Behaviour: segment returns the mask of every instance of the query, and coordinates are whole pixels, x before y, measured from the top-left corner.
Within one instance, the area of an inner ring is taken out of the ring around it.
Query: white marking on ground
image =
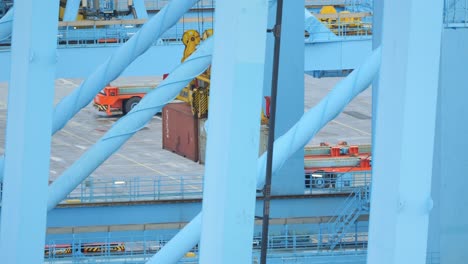
[[[76,87],[79,85],[72,82],[62,78],[58,80],[62,81],[61,82],[67,85],[71,85],[75,87]]]
[[[369,135],[370,137],[371,134],[362,130],[356,128],[345,124],[334,120],[330,121],[337,124],[351,129],[366,135]]]
[[[75,147],[79,148],[80,149],[85,150],[88,149],[84,146],[79,145],[75,145]]]
[[[63,159],[58,157],[51,156],[51,160],[58,162],[63,161]]]

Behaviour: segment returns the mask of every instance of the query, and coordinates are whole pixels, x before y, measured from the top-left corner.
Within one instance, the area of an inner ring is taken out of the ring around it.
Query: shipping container
[[[199,133],[199,138],[198,142],[199,146],[199,161],[200,165],[205,163],[207,134],[206,130],[205,125],[207,118],[202,118],[204,119],[199,119],[198,123]],[[259,156],[263,154],[267,149],[268,145],[268,132],[269,130],[267,125],[261,125],[260,131],[259,148]]]
[[[199,158],[198,133],[198,120],[192,113],[190,106],[184,102],[172,103],[168,104],[164,107],[162,112],[163,132],[163,149],[171,151],[196,162]]]

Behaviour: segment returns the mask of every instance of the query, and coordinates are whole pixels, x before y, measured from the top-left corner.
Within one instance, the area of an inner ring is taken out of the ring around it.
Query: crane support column
[[[25,0],[15,2],[12,47],[12,63],[9,90],[5,153],[7,153],[4,170],[5,178],[3,189],[0,240],[0,258],[2,263],[15,263],[19,264],[42,263],[44,256],[44,245],[46,229],[48,182],[54,90],[54,84],[58,20],[58,1],[47,1]]]
[[[382,63],[379,80],[374,138],[373,169],[373,179],[369,234],[368,264],[408,263],[421,264],[426,263],[426,255],[429,213],[432,208],[431,188],[438,91],[443,5],[443,0],[435,0],[429,6],[425,0],[396,0],[386,2],[383,10],[382,55]],[[397,13],[399,19],[394,19]]]
[[[204,187],[200,264],[219,263],[227,264],[248,263],[252,261],[252,246],[255,210],[256,180],[260,122],[261,97],[263,88],[268,5],[268,0],[239,0],[237,1],[217,1],[215,13],[215,30],[216,34],[213,55],[211,92],[210,96],[209,137],[207,143],[207,154]]]
[[[300,1],[288,1],[284,3],[283,12],[283,18],[281,29],[281,49],[278,82],[278,92],[275,137],[277,138],[287,132],[301,117],[304,113],[304,7],[304,3]],[[289,159],[280,170],[273,175],[272,184],[272,194],[304,194],[304,158],[303,150],[300,149],[293,155]],[[272,71],[273,45],[274,41],[273,34],[269,34],[267,43],[264,91],[266,95],[270,95],[270,88],[272,76]],[[269,28],[273,27],[275,19],[276,2],[270,9],[269,24]]]
[[[463,28],[445,28],[442,39],[440,81],[434,161],[433,193],[434,201],[434,208],[430,220],[430,232],[428,244],[428,258],[435,258],[440,257],[440,263],[463,263],[468,257],[466,246],[468,242],[468,230],[466,226],[468,216],[466,188],[468,181],[465,173],[468,169],[466,151],[468,143],[465,139],[468,132],[468,126],[465,121],[468,114],[468,108],[466,101],[468,94],[468,89],[462,88],[466,82],[466,62],[468,58],[466,43],[468,43],[468,27]]]

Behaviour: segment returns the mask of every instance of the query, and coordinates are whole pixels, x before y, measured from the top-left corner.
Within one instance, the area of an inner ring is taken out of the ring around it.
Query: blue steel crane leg
[[[373,0],[373,14],[372,29],[373,33],[372,42],[372,48],[375,49],[381,46],[382,30],[383,14],[384,0]],[[372,116],[376,116],[377,103],[377,99],[379,90],[378,81],[378,75],[374,80],[372,87]],[[371,131],[375,131],[375,123],[376,119],[374,117],[371,122],[371,127],[372,127]],[[375,145],[375,137],[372,137],[371,142],[371,146],[374,147]],[[374,153],[373,149],[371,153]]]
[[[429,6],[425,0],[397,0],[385,2],[383,17],[382,52],[382,66],[380,71],[374,136],[373,173],[369,235],[368,264],[407,263],[421,264],[426,263],[426,251],[429,213],[432,207],[431,189],[437,96],[439,80],[439,64],[441,43],[443,0],[432,1]],[[394,18],[398,13],[398,19]]]
[[[434,207],[430,215],[429,226],[428,253],[433,253],[427,258],[440,259],[440,263],[465,263],[468,258],[466,247],[468,243],[468,230],[466,226],[468,215],[468,197],[465,192],[468,184],[468,178],[465,173],[468,169],[468,165],[466,151],[468,143],[465,139],[468,134],[468,125],[465,120],[468,115],[468,106],[466,102],[468,95],[468,90],[459,86],[466,84],[466,64],[468,57],[466,46],[468,42],[468,27],[463,28],[447,28],[443,29],[442,41],[438,106],[436,129],[436,140],[434,150],[434,171],[431,197],[434,199]]]
[[[161,82],[158,87],[149,93],[127,114],[116,122],[108,132],[94,145],[87,151],[54,182],[49,188],[49,193],[48,210],[52,209],[65,198],[76,187],[130,138],[150,121],[156,113],[161,111],[164,105],[172,101],[177,95],[188,83],[207,69],[211,63],[211,57],[213,46],[213,39],[211,38],[201,44],[197,50],[185,61],[169,74],[168,78]]]
[[[266,36],[268,8],[268,0],[238,0],[236,1],[217,1],[215,13],[215,43],[213,52],[212,77],[210,96],[210,135],[207,141],[203,199],[202,229],[200,247],[200,263],[222,263],[226,264],[249,263],[252,257],[252,244],[255,213],[256,182],[255,178],[258,152],[260,124],[257,114],[261,108],[264,76]]]
[[[0,240],[0,258],[2,263],[9,263],[26,264],[43,262],[47,212],[46,210],[51,136],[55,68],[56,58],[56,39],[58,23],[58,1],[47,1],[26,0],[15,2],[14,16],[16,20],[14,24],[12,44],[12,67],[9,88],[8,113],[6,136],[6,149],[7,153],[4,170],[5,178],[3,189]]]
[[[79,7],[81,2],[81,0],[67,0],[63,21],[75,21],[78,14]]]
[[[12,29],[13,15],[14,11],[13,7],[8,10],[8,11],[0,20],[0,41],[4,40],[10,37],[11,35]]]
[[[379,69],[381,52],[380,48],[377,48],[362,66],[357,69],[345,79],[336,85],[334,89],[316,106],[310,110],[299,120],[297,124],[286,133],[275,141],[273,165],[273,172],[277,171],[285,161],[289,158],[290,154],[305,146],[310,139],[323,127],[330,121],[336,117],[351,100],[371,84]],[[201,232],[201,212],[195,218],[157,253],[146,264],[176,264],[181,257],[198,243]],[[257,182],[257,188],[262,188],[264,184],[266,158],[266,153],[258,159]]]
[[[281,28],[280,50],[278,81],[276,110],[275,117],[275,139],[289,130],[301,117],[304,113],[304,69],[305,65],[304,56],[305,52],[304,39],[303,17],[304,3],[300,1],[288,1],[283,5],[282,14],[283,18]],[[298,149],[288,160],[282,169],[276,172],[277,176],[272,184],[271,194],[278,195],[303,194],[304,190],[303,178],[304,162],[304,153],[302,149]],[[265,73],[265,85],[270,86],[272,78],[272,67],[273,63],[268,59],[266,69],[271,69]],[[276,17],[276,4],[274,8],[270,10],[270,16]],[[274,47],[267,42],[267,49]],[[271,94],[269,86],[266,93]],[[273,57],[273,52],[270,57]]]
[[[72,117],[91,102],[97,93],[109,83],[114,80],[137,58],[150,48],[153,43],[167,30],[177,23],[178,21],[198,0],[172,0],[156,15],[151,19],[127,42],[118,48],[114,54],[96,69],[96,71],[90,76],[76,89],[69,95],[60,101],[55,107],[54,114],[52,134],[63,128]],[[4,174],[0,173],[0,181],[2,180]],[[2,164],[3,157],[0,157],[0,166]]]

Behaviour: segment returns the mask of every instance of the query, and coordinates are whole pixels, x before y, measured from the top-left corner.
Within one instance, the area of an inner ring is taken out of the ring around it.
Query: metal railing
[[[368,213],[369,205],[370,202],[369,197],[369,190],[368,186],[355,188],[343,204],[328,222],[328,225],[331,229],[329,233],[330,249],[333,250],[342,240],[345,237],[348,230],[363,213]]]
[[[184,199],[201,199],[203,194],[203,175],[170,176],[156,176],[108,178],[96,178],[90,177],[80,184],[75,190],[71,192],[61,204],[94,203],[125,202],[140,201],[175,200]],[[336,174],[335,177],[326,181],[322,184],[318,185],[310,174],[306,174],[304,194],[322,195],[325,194],[347,194],[351,193],[357,188],[369,186],[371,181],[371,173],[367,171],[360,172],[351,172],[340,174]],[[1,199],[2,189],[0,184],[0,203]],[[336,215],[341,212],[339,210]]]
[[[316,175],[313,173],[306,173],[305,178],[305,194],[325,194],[348,193],[352,193],[356,188],[360,188],[364,187],[369,186],[372,180],[372,175],[371,171],[356,171],[358,172],[334,173],[328,173],[326,172],[316,176],[323,176],[321,177],[313,177]]]
[[[322,22],[329,30],[325,31],[320,29],[320,27],[313,27],[311,28],[314,33],[310,34],[306,40],[306,42],[313,42],[328,41],[332,39],[337,36],[341,40],[364,39],[368,39],[372,37],[372,23],[366,22],[352,22],[340,21],[338,18],[336,21],[326,22]]]
[[[98,237],[76,238],[69,240],[54,240],[46,241],[45,259],[44,263],[144,263],[164,246],[170,239],[172,235],[161,236],[157,235],[135,236],[134,237],[110,235],[106,237]],[[339,247],[332,251],[328,250],[330,243],[321,232],[328,228],[322,224],[320,229],[315,232],[304,234],[278,235],[270,235],[268,239],[268,263],[311,263],[327,263],[345,259],[347,263],[365,263],[367,252],[367,230],[363,231],[357,230],[353,233],[347,233]],[[198,263],[198,246],[196,246],[177,263]],[[252,263],[258,263],[261,238],[259,236],[253,238],[253,252]],[[426,264],[440,264],[440,252],[428,252]],[[116,251],[111,248],[119,244],[121,251]]]
[[[101,46],[106,45],[119,45],[129,40],[132,36],[136,34],[144,21],[134,20],[136,24],[131,24],[132,21],[127,21],[121,24],[121,21],[115,21],[116,25],[110,25],[100,26],[98,22],[90,26],[85,27],[75,26],[71,26],[61,27],[58,32],[57,39],[59,47],[80,46],[93,46],[97,45]],[[182,18],[181,21],[164,33],[154,44],[155,45],[181,44],[182,37],[185,31],[190,30],[197,30],[201,35],[205,30],[213,28],[213,18],[209,17],[189,18]]]
[[[94,237],[86,236],[60,240],[52,240],[46,241],[46,248],[44,251],[44,256],[46,263],[62,263],[67,260],[72,260],[80,263],[84,263],[93,259],[108,260],[106,263],[111,263],[118,260],[139,258],[146,259],[158,252],[171,238],[175,234],[163,235],[152,235],[130,236],[120,235],[110,232],[108,236]],[[326,240],[327,236],[322,233],[328,229],[326,225],[322,223],[319,228],[309,233],[276,235],[270,235],[268,238],[268,250],[271,255],[302,255],[305,251],[309,255],[323,255],[324,251],[328,251],[330,241]],[[346,238],[335,251],[331,252],[336,255],[341,253],[360,252],[365,252],[367,241],[367,232],[362,231],[362,226],[356,232],[347,234]],[[194,260],[198,255],[198,246],[195,246],[186,256],[182,263],[186,263]],[[252,246],[255,253],[259,252],[261,243],[261,236],[254,236]]]
[[[96,203],[123,202],[142,201],[174,200],[185,199],[202,199],[203,189],[203,178],[201,175],[183,176],[172,176],[147,176],[141,177],[101,178],[98,179],[90,177],[83,182],[73,191],[66,198],[61,204]],[[351,172],[339,175],[324,185],[318,186],[313,183],[313,180],[306,178],[306,185],[305,194],[321,195],[326,194],[346,194],[351,193],[357,188],[369,186],[371,179],[371,172]],[[0,183],[0,204],[2,195],[2,187]]]
[[[197,198],[201,198],[203,187],[202,176],[155,176],[153,177],[128,177],[104,179],[99,179],[89,178],[79,185],[62,203],[68,204],[73,203],[87,203],[110,202],[138,201],[184,199]]]

